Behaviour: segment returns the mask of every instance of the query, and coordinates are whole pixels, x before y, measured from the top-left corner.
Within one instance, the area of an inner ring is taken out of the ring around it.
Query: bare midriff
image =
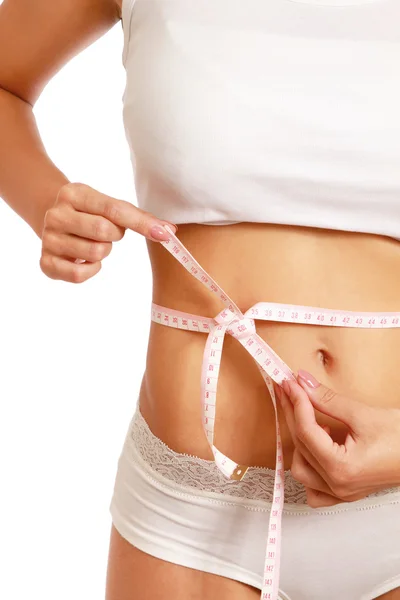
[[[243,312],[259,301],[313,306],[354,311],[400,312],[400,243],[388,237],[323,229],[249,223],[223,226],[179,225],[177,236],[201,265],[236,303]],[[337,392],[375,406],[400,407],[400,329],[360,329],[266,322],[255,320],[257,332],[296,373],[301,368],[311,372],[317,379]],[[146,368],[140,392],[140,408],[153,433],[176,451],[212,460],[213,456],[203,431],[200,389],[201,366],[207,334],[167,327],[151,322]],[[274,409],[268,390],[254,361],[237,340],[226,334],[218,387],[214,445],[239,464],[274,468],[276,439]],[[215,317],[224,306],[214,295],[184,269],[162,245],[148,241],[148,247],[153,273],[153,301],[160,305],[202,316]],[[282,438],[285,468],[290,468],[293,444],[281,411],[278,407]],[[331,425],[332,435],[341,442],[347,428],[317,412],[318,422]]]

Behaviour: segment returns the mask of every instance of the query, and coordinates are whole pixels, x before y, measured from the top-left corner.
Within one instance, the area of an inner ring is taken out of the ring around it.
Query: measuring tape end
[[[242,480],[246,473],[248,469],[248,467],[243,465],[238,465],[235,469],[230,477],[230,479],[238,481]]]

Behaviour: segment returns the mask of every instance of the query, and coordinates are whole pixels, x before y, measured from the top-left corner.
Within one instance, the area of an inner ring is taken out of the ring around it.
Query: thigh
[[[106,600],[216,600],[259,600],[261,594],[258,589],[224,577],[195,570],[164,561],[147,554],[134,547],[120,535],[113,525],[111,531],[106,588]]]

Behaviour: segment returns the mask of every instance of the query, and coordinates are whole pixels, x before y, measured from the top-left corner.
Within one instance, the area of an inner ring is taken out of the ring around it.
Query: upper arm
[[[73,57],[100,37],[120,19],[116,0],[4,0],[0,7],[0,86],[33,105],[50,79]]]

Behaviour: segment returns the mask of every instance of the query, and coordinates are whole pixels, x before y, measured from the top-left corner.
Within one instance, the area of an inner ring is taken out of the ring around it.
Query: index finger
[[[162,226],[170,223],[158,219],[150,213],[143,210],[124,200],[115,198],[102,193],[84,184],[74,183],[69,187],[67,194],[68,200],[76,211],[102,216],[117,226],[126,229],[130,229],[147,237],[155,239],[150,230],[154,226]],[[173,223],[171,228],[176,229]]]
[[[283,389],[279,390],[278,384],[273,384],[277,387],[278,394],[277,394],[282,406],[284,412],[286,423],[292,438],[293,443],[298,451],[319,475],[326,481],[327,476],[326,472],[318,460],[308,449],[302,441],[298,438],[297,429],[294,412],[294,408],[286,393]]]
[[[317,423],[313,406],[306,392],[297,382],[291,381],[284,381],[283,388],[292,405],[296,431],[297,436],[312,455],[316,459],[323,469],[328,470],[335,457],[337,446],[324,428]]]

